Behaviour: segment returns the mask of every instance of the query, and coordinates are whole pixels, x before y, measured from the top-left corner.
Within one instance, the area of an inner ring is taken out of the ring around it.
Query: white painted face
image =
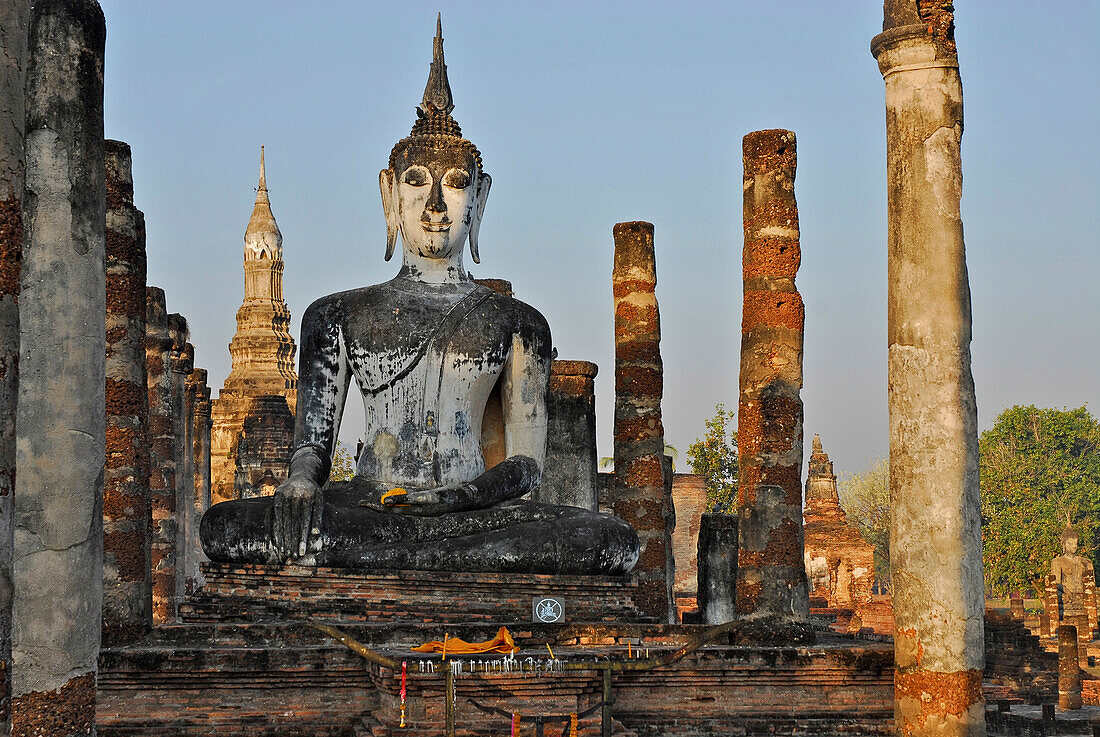
[[[470,232],[477,207],[477,170],[475,158],[467,150],[457,147],[427,150],[417,147],[409,152],[407,165],[399,168],[395,187],[400,231],[406,250],[423,258],[447,260],[461,257],[461,250]]]

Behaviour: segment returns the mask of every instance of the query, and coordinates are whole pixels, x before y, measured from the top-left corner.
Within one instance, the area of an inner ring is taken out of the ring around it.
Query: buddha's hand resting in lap
[[[272,503],[271,532],[271,539],[281,560],[285,561],[300,557],[305,555],[313,538],[320,534],[321,517],[323,508],[323,495],[318,485],[309,479],[291,477],[276,489]]]
[[[379,498],[360,501],[359,506],[370,508],[376,511],[415,516],[436,516],[449,513],[469,510],[480,506],[475,502],[477,491],[474,485],[468,483],[423,490],[411,490],[395,489],[377,494]]]

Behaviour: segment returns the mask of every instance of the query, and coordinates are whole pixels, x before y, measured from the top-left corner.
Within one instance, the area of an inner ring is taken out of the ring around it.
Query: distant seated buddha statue
[[[441,31],[437,29],[430,75],[411,135],[397,143],[379,180],[387,227],[387,261],[401,235],[404,262],[396,277],[385,283],[326,296],[313,303],[303,315],[295,438],[288,479],[271,496],[222,502],[205,513],[199,535],[210,560],[231,563],[301,564],[350,568],[620,575],[631,570],[640,554],[637,534],[623,519],[578,508],[540,504],[523,498],[539,484],[547,441],[547,399],[551,362],[551,335],[545,318],[534,308],[475,283],[462,265],[467,238],[474,261],[479,262],[477,234],[491,184],[478,151],[451,116],[453,106],[444,62]],[[354,377],[365,406],[365,441],[350,482],[327,482],[348,387]],[[481,442],[482,419],[493,387],[499,387],[506,459],[486,471]]]

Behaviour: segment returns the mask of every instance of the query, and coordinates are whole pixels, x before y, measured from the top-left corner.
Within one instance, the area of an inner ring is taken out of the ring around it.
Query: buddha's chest
[[[344,346],[350,367],[368,404],[377,401],[393,405],[390,409],[437,410],[459,398],[486,395],[502,369],[511,347],[512,334],[506,321],[490,307],[473,299],[446,302],[396,306],[375,311],[370,319],[345,327]],[[477,390],[487,382],[483,392]]]

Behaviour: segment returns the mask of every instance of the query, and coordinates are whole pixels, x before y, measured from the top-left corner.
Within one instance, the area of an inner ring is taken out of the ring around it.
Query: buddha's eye
[[[411,168],[405,172],[403,179],[406,184],[417,187],[428,185],[428,177],[426,173],[423,169],[418,167],[419,168]]]
[[[443,184],[451,188],[458,189],[465,189],[470,184],[470,177],[468,173],[464,171],[456,169],[451,169],[445,176],[443,180]]]

